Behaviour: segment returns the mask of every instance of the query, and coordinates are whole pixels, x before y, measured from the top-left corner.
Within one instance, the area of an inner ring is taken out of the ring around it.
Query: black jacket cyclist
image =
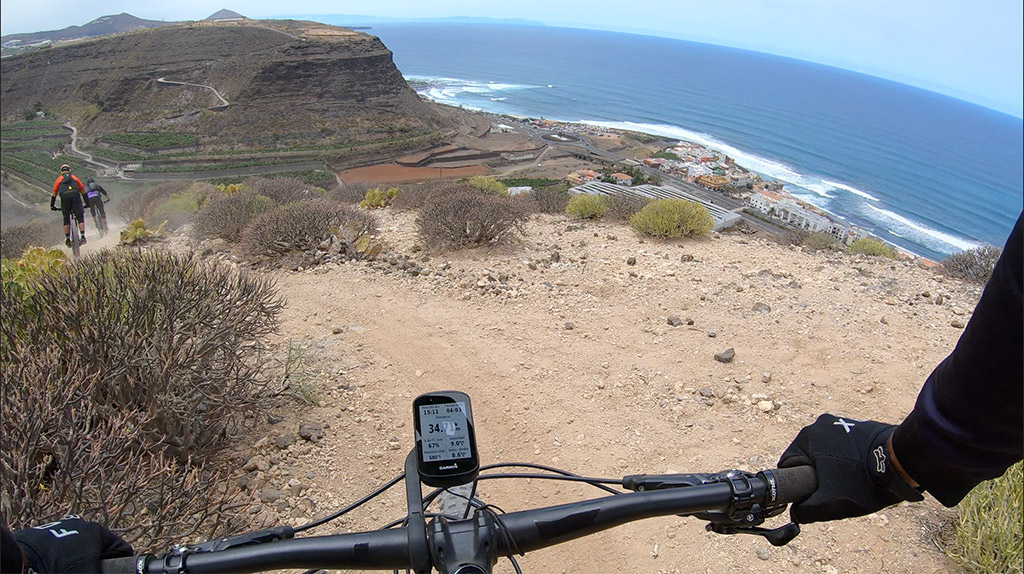
[[[82,245],[86,243],[84,219],[84,203],[86,192],[85,188],[80,179],[73,175],[69,165],[63,163],[60,167],[60,174],[55,181],[52,187],[52,193],[50,205],[50,209],[54,211],[58,210],[55,204],[58,194],[60,195],[63,220],[63,229],[66,239],[65,244],[71,247],[70,228],[70,218],[73,209],[77,218]]]

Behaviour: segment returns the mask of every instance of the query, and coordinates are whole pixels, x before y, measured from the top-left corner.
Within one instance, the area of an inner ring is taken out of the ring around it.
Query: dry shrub
[[[353,228],[375,230],[377,221],[370,215],[351,206],[335,204],[327,200],[297,202],[285,205],[259,216],[242,232],[241,239],[243,252],[251,256],[275,257],[293,251],[303,251],[313,249],[334,237],[337,230]]]
[[[537,212],[549,214],[563,214],[568,203],[569,197],[565,190],[557,187],[542,187],[533,189],[530,194],[536,203],[535,209]]]
[[[612,195],[608,196],[608,217],[615,220],[626,222],[635,214],[640,211],[653,200],[633,193],[617,193]]]
[[[294,177],[275,177],[271,178],[259,177],[254,177],[245,180],[242,184],[242,189],[260,195],[268,197],[277,205],[282,205],[298,201],[323,198],[323,191]]]
[[[46,247],[60,243],[63,238],[60,221],[55,217],[51,223],[38,221],[22,225],[3,227],[0,231],[0,258],[7,258],[14,259],[19,258],[28,247]]]
[[[950,276],[980,283],[987,283],[1002,252],[1000,248],[990,245],[981,246],[952,254],[943,259],[941,263],[944,270]]]
[[[153,227],[161,225],[166,221],[168,229],[175,229],[189,222],[196,209],[210,196],[215,192],[215,187],[205,182],[165,182],[143,191],[127,196],[118,204],[117,215],[125,222],[140,220]]]
[[[273,200],[265,196],[246,190],[233,193],[218,193],[211,196],[194,217],[192,233],[197,239],[218,238],[233,242],[238,240],[243,230],[258,216],[274,208]]]
[[[446,180],[434,180],[417,185],[404,187],[402,193],[397,196],[392,203],[393,208],[401,210],[419,210],[429,203],[434,196],[449,195],[459,192],[474,192],[473,188],[465,182]]]
[[[495,243],[514,234],[522,232],[522,226],[529,215],[520,202],[514,199],[475,191],[458,190],[450,194],[434,194],[420,210],[417,222],[420,234],[426,243],[443,248],[458,248]]]
[[[99,377],[91,398],[112,408],[143,409],[159,415],[147,431],[177,453],[194,456],[219,439],[241,415],[258,410],[264,360],[251,344],[275,329],[282,304],[268,281],[187,255],[179,256],[160,251],[105,251],[38,279],[29,297],[19,297],[9,289],[3,289],[4,320],[0,329],[3,367],[48,349],[72,350],[89,359],[89,367],[82,373],[65,372],[67,379],[96,373]]]
[[[327,194],[327,198],[338,203],[351,204],[358,204],[365,198],[367,191],[377,186],[366,183],[358,182],[346,183],[329,190]]]
[[[223,477],[199,466],[233,427],[260,410],[266,358],[253,343],[276,328],[281,302],[267,281],[186,255],[126,251],[107,251],[39,277],[30,292],[2,289],[4,320],[0,326],[0,361],[4,391],[0,396],[3,412],[2,459],[4,515],[16,525],[55,517],[67,511],[81,512],[127,532],[128,537],[152,541],[202,526],[206,530],[225,514],[227,499],[207,496],[210,485]]]
[[[117,207],[117,215],[124,221],[133,221],[141,219],[151,224],[153,212],[158,205],[169,198],[174,194],[184,191],[190,184],[189,182],[166,182],[122,198]]]
[[[826,232],[815,232],[807,235],[800,243],[803,247],[817,251],[822,250],[826,250],[839,249],[839,243],[837,238]]]
[[[116,408],[94,402],[89,396],[102,379],[83,354],[67,353],[54,347],[30,355],[3,367],[3,393],[0,399],[4,414],[0,439],[0,479],[3,483],[3,517],[13,529],[49,521],[70,512],[82,514],[120,532],[129,541],[145,547],[164,546],[199,528],[204,532],[232,530],[232,498],[214,493],[209,486],[227,480],[223,473],[189,463],[183,465],[163,455],[155,441],[140,430],[153,425],[152,415],[144,411]]]

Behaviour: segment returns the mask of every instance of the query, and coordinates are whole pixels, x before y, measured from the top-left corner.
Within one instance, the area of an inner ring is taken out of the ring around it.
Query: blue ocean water
[[[1022,143],[1024,136],[1021,119],[921,89],[844,70],[760,53],[664,38],[563,28],[466,24],[378,24],[366,32],[379,36],[392,51],[399,70],[427,96],[441,102],[494,112],[624,128],[700,142],[724,152],[748,169],[787,182],[786,190],[909,251],[937,261],[952,252],[985,243],[1002,246],[1022,208]]]

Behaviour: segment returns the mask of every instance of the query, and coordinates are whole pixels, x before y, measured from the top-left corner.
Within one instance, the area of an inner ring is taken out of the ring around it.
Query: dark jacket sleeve
[[[0,573],[5,574],[20,574],[24,572],[24,556],[21,548],[12,534],[4,525],[0,525]]]
[[[953,352],[936,367],[923,386],[914,409],[893,434],[893,451],[909,475],[944,505],[954,506],[978,483],[1001,475],[1024,454],[1024,345],[1022,341],[1024,306],[1022,302],[1022,221],[1023,213],[1018,219],[973,315]]]

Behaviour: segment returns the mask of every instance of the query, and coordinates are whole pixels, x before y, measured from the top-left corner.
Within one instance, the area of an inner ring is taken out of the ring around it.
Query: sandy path
[[[278,342],[301,341],[309,348],[308,361],[322,391],[323,407],[284,413],[289,420],[269,430],[272,437],[300,418],[330,424],[322,444],[296,450],[279,466],[289,474],[267,474],[270,486],[290,476],[310,476],[316,516],[354,499],[399,472],[411,442],[410,399],[422,392],[446,388],[465,390],[473,398],[482,461],[526,461],[549,464],[591,476],[771,467],[798,429],[825,410],[855,417],[898,420],[911,408],[918,385],[960,334],[948,325],[972,306],[977,291],[946,283],[913,265],[798,253],[739,236],[669,245],[641,243],[625,228],[598,224],[578,228],[555,219],[531,226],[526,240],[512,249],[442,255],[421,264],[431,268],[450,262],[444,276],[416,277],[349,264],[275,276],[288,304]],[[947,513],[932,500],[845,522],[811,526],[790,546],[776,549],[756,537],[724,537],[707,533],[696,519],[667,518],[642,521],[521,558],[524,572],[943,572],[956,570],[932,543],[933,531]],[[600,495],[596,490],[537,481],[489,481],[480,486],[485,500],[511,510]],[[338,525],[348,529],[369,529],[404,514],[404,498],[397,493]],[[382,228],[393,250],[411,253],[410,216],[386,214]],[[486,272],[509,274],[516,296],[487,295],[475,285]],[[729,365],[713,361],[712,354],[734,346],[738,359]],[[672,328],[665,323],[667,314],[693,318],[695,326]],[[766,398],[776,409],[764,414],[756,405]],[[754,302],[767,302],[771,312],[751,311]],[[680,254],[694,255],[695,262],[680,262]],[[772,371],[772,382],[761,382],[765,371]],[[556,245],[561,261],[549,262]],[[940,292],[946,303],[930,304]],[[511,572],[506,561],[497,571]]]

